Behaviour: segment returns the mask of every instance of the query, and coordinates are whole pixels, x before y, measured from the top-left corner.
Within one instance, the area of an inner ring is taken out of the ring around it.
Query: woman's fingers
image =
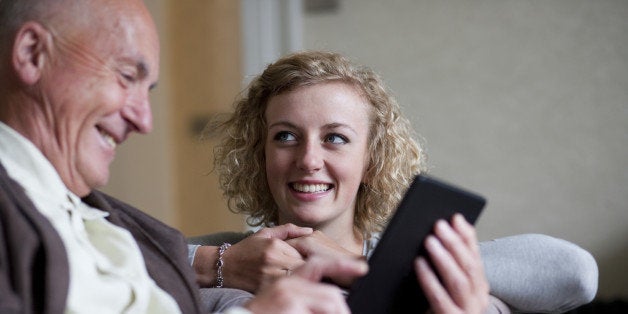
[[[432,264],[427,263],[425,259],[421,258],[416,261],[415,267],[419,281],[433,310],[438,313],[454,313],[458,312],[471,313],[481,312],[487,306],[489,286],[484,273],[483,266],[478,247],[474,228],[464,220],[463,216],[457,215],[452,219],[452,225],[444,221],[440,221],[435,224],[434,235],[428,236],[425,242],[425,247]]]
[[[311,256],[305,264],[293,272],[294,274],[306,279],[313,281],[319,281],[325,278],[333,279],[337,277],[347,277],[345,276],[358,277],[364,275],[368,270],[368,264],[364,260],[349,258],[342,256],[336,257],[322,256]]]
[[[456,215],[453,220],[454,227],[444,221],[437,222],[435,226],[435,235],[446,251],[453,258],[452,265],[456,270],[452,271],[453,274],[450,279],[455,282],[453,284],[465,276],[465,283],[458,283],[464,286],[468,284],[468,289],[473,289],[488,290],[484,273],[482,260],[480,255],[474,228],[466,222],[461,215]],[[458,270],[464,273],[458,273]]]
[[[306,235],[313,233],[313,229],[308,227],[300,227],[291,223],[287,223],[282,225],[271,227],[261,229],[254,234],[258,236],[270,238],[275,238],[285,240]]]
[[[417,275],[417,278],[426,298],[429,303],[433,313],[455,313],[452,309],[456,308],[451,299],[448,292],[441,283],[438,277],[427,261],[424,257],[418,257],[415,261],[415,271]]]

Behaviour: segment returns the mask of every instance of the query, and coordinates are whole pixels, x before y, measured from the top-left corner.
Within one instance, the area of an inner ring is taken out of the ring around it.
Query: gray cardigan
[[[64,313],[69,285],[69,267],[65,249],[61,239],[46,218],[37,210],[20,185],[9,177],[4,167],[0,163],[0,313]],[[158,285],[175,299],[183,313],[201,313],[201,306],[194,273],[187,260],[187,250],[186,241],[182,234],[137,209],[95,190],[82,200],[86,203],[109,213],[108,220],[114,224],[129,230],[138,244],[143,255],[149,275]]]

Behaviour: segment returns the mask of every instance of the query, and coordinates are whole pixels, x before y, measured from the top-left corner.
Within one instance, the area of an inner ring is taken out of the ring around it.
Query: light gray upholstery
[[[241,306],[254,296],[250,293],[243,290],[227,288],[202,288],[200,291],[200,296],[203,309],[205,313],[216,313],[223,312],[228,308],[234,306]]]

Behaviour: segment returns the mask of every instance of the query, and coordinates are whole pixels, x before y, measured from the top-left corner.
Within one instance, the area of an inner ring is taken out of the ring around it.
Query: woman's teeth
[[[306,184],[292,183],[292,188],[297,191],[307,193],[315,193],[329,190],[331,185],[327,184]]]

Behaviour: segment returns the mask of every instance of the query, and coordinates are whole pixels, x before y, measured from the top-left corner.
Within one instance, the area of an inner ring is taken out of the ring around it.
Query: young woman
[[[237,102],[233,115],[219,125],[225,131],[223,140],[216,150],[215,163],[223,190],[233,212],[247,214],[251,225],[269,227],[250,237],[239,236],[232,243],[244,238],[223,252],[223,265],[220,270],[225,286],[254,291],[264,282],[287,274],[312,254],[344,254],[354,256],[368,256],[377,243],[378,237],[414,176],[425,171],[425,154],[413,136],[409,121],[403,117],[399,106],[376,74],[368,68],[357,66],[338,54],[321,52],[304,52],[287,56],[272,64],[250,84],[247,95]],[[590,301],[597,290],[597,266],[589,253],[570,243],[542,235],[521,235],[484,243],[478,248],[474,228],[457,216],[449,223],[442,221],[435,225],[435,234],[427,238],[426,247],[435,266],[431,268],[418,259],[415,266],[417,277],[432,304],[437,312],[480,309],[486,304],[489,281],[492,294],[520,311],[562,311]],[[216,282],[217,247],[206,246],[198,249],[194,263],[201,285],[210,286]],[[293,228],[293,233],[278,239],[272,236],[272,227],[292,224],[310,229]],[[442,285],[436,278],[437,273],[444,278]],[[337,282],[346,286],[350,282]]]

